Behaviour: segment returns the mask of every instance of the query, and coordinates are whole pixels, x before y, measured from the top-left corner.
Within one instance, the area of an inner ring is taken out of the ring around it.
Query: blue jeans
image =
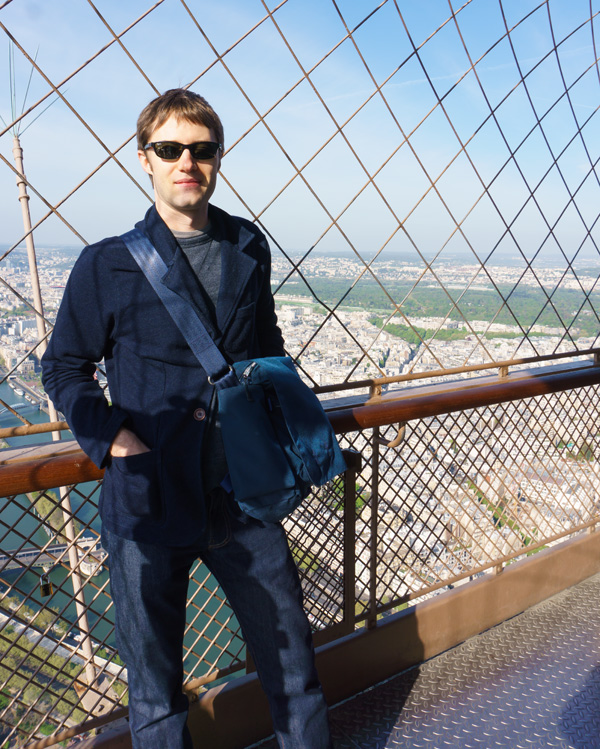
[[[114,602],[117,648],[127,666],[130,691],[129,717],[133,749],[191,749],[192,741],[186,725],[188,702],[182,691],[183,675],[183,642],[189,574],[192,565],[199,556],[221,586],[237,618],[269,702],[275,733],[281,747],[288,749],[327,749],[331,746],[326,705],[315,669],[311,632],[302,604],[302,594],[297,571],[281,524],[261,522],[246,515],[221,490],[212,494],[210,518],[204,538],[192,547],[166,547],[130,541],[103,530],[103,546],[108,551],[112,598]]]

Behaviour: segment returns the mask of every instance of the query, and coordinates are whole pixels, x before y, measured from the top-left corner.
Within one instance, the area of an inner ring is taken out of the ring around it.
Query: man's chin
[[[191,200],[187,201],[183,200],[175,202],[171,206],[173,210],[188,215],[193,215],[205,209],[208,202],[197,198],[197,200]]]

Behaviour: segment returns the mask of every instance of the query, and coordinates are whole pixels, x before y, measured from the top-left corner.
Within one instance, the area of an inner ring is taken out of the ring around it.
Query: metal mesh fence
[[[598,335],[597,240],[598,77],[594,2],[499,2],[431,3],[426,13],[414,3],[380,2],[230,2],[212,10],[179,0],[129,4],[126,11],[112,3],[64,2],[44,8],[38,23],[29,23],[29,4],[15,0],[2,3],[0,20],[12,64],[2,71],[13,95],[1,105],[0,165],[8,216],[3,238],[2,279],[6,298],[32,321],[33,293],[18,258],[24,234],[13,181],[25,168],[13,158],[13,135],[19,135],[27,166],[26,186],[38,252],[48,327],[73,255],[57,249],[125,230],[147,205],[149,191],[135,162],[133,127],[138,110],[157,92],[179,82],[205,94],[224,116],[228,146],[217,201],[230,210],[254,217],[269,234],[274,252],[275,288],[288,332],[288,347],[314,383],[351,380],[367,375],[392,374],[594,347]],[[10,368],[30,368],[33,332],[22,333],[4,357]],[[74,50],[60,57],[58,43]]]
[[[38,364],[71,266],[82,245],[126,230],[146,211],[152,196],[137,164],[133,132],[137,114],[156,93],[180,84],[204,94],[225,120],[226,150],[216,204],[257,221],[269,237],[273,253],[273,288],[288,350],[314,385],[360,383],[374,377],[446,372],[520,359],[589,351],[599,345],[598,233],[599,75],[596,36],[598,9],[594,0],[486,0],[411,2],[400,0],[298,0],[206,3],[178,0],[121,2],[76,0],[39,4],[12,0],[0,2],[5,96],[0,98],[0,198],[4,207],[0,246],[0,429],[61,418],[46,414]],[[387,613],[592,523],[598,515],[596,389],[592,388],[410,423],[399,448],[385,448],[393,429],[345,436],[345,444],[363,456],[363,466],[350,483],[334,485],[314,496],[288,524],[290,544],[301,571],[311,623],[324,638]],[[2,738],[10,747],[58,730],[69,732],[85,719],[118,718],[127,702],[127,678],[115,648],[106,566],[99,540],[96,483],[7,497],[0,510],[0,717]],[[192,575],[184,656],[187,679],[194,688],[245,667],[245,647],[223,595],[200,563]],[[18,447],[44,438],[15,435],[6,446]]]
[[[600,510],[600,475],[598,469],[598,388],[594,387],[557,395],[529,399],[411,423],[397,453],[392,449],[384,450],[379,465],[377,604],[383,606],[421,597],[426,590],[466,580],[524,553],[533,553],[574,531],[595,524]],[[582,420],[581,413],[593,415]]]
[[[89,716],[106,714],[123,698],[126,704],[127,678],[125,669],[115,650],[111,599],[107,590],[106,555],[91,527],[97,515],[97,486],[81,485],[70,490],[71,506],[76,508],[77,520],[61,511],[58,491],[29,493],[9,498],[0,522],[0,563],[3,591],[0,606],[0,631],[3,739],[7,746],[17,746],[28,737],[42,735],[58,726],[80,724]]]
[[[396,447],[397,427],[345,435],[344,444],[362,458],[362,466],[312,495],[285,523],[292,551],[300,570],[305,596],[305,605],[317,640],[327,641],[406,606],[536,552],[600,522],[599,425],[599,388],[595,386],[409,422]],[[85,721],[87,731],[102,725],[105,716],[118,719],[127,703],[127,673],[116,650],[106,559],[94,527],[97,513],[97,482],[70,488],[71,503],[76,519],[68,529],[57,490],[13,496],[1,516],[0,543],[4,552],[0,557],[3,592],[0,615],[2,718],[8,745],[60,729],[57,740],[82,731],[74,726]],[[249,666],[237,622],[215,581],[200,562],[192,572],[184,653],[187,688],[192,692]]]

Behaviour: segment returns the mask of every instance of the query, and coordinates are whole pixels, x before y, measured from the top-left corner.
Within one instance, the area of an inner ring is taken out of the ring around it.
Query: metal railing
[[[317,643],[328,642],[363,626],[375,627],[379,618],[486,573],[492,575],[508,563],[596,526],[600,519],[600,369],[591,360],[434,385],[393,389],[378,395],[329,402],[329,415],[348,452],[348,470],[344,477],[314,494],[284,524],[301,574],[306,605]],[[22,459],[5,460],[0,477],[0,490],[10,485],[11,496],[0,516],[0,539],[3,588],[0,634],[3,739],[10,747],[52,733],[41,747],[89,731],[126,714],[127,677],[115,647],[111,604],[104,556],[98,542],[97,494],[100,472],[76,449],[69,454],[66,443],[63,457],[37,456],[35,449]],[[194,694],[218,680],[246,671],[245,649],[237,623],[222,593],[200,561],[192,572],[184,656],[187,690]],[[67,480],[76,522],[74,541],[64,540],[65,519],[55,484]],[[84,584],[82,590],[72,590],[72,552]]]

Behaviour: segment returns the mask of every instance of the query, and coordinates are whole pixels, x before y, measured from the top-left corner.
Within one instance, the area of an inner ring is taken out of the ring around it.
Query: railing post
[[[366,623],[368,629],[375,627],[377,620],[377,574],[378,552],[378,497],[380,452],[380,430],[378,426],[373,428],[372,451],[371,502],[370,535],[370,554],[369,577],[369,614]]]
[[[349,633],[354,631],[355,623],[356,573],[356,512],[357,502],[356,485],[357,473],[361,471],[362,459],[360,453],[350,450],[344,450],[343,452],[347,467],[344,476],[344,519],[343,542],[344,587],[343,600],[343,616],[344,630]]]
[[[63,533],[67,540],[70,575],[73,588],[73,598],[75,605],[77,618],[76,620],[78,628],[83,636],[80,642],[80,646],[85,664],[86,681],[89,687],[95,686],[97,675],[96,668],[93,658],[93,649],[88,618],[83,577],[80,568],[81,561],[79,556],[69,492],[61,486],[61,506],[64,518],[68,518],[63,528]]]
[[[93,686],[96,680],[96,670],[93,660],[93,651],[85,601],[84,582],[79,568],[80,562],[75,540],[76,536],[69,492],[65,487],[59,487],[60,501],[64,522],[63,533],[69,544],[68,556],[77,616],[77,624],[83,635],[81,646],[84,655],[86,679],[89,686]],[[35,313],[39,344],[37,356],[41,359],[47,347],[46,327],[33,233],[29,208],[29,197],[27,191],[27,182],[24,174],[23,153],[18,135],[13,137],[13,154],[17,170],[17,182],[21,206],[33,299],[33,309]],[[51,422],[58,422],[57,412],[49,396],[47,400],[49,418]],[[53,440],[61,440],[61,433],[53,431]]]

